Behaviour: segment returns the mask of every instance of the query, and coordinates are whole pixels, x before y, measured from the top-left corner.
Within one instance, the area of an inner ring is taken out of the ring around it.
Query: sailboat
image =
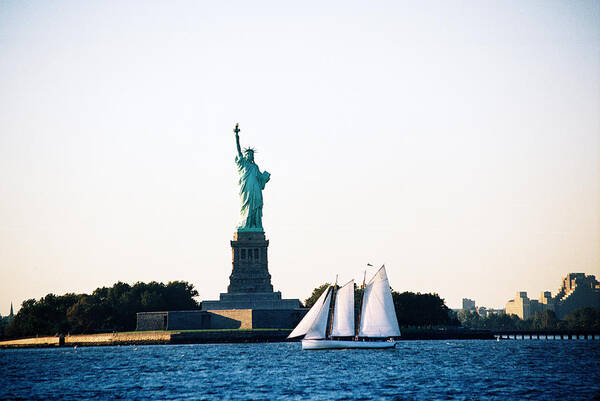
[[[302,340],[302,350],[364,348],[392,348],[396,344],[392,337],[399,337],[400,333],[385,267],[383,265],[364,288],[362,303],[357,326],[359,331],[355,331],[354,304],[354,280],[350,281],[338,289],[337,285],[328,287],[288,337],[293,338],[304,336]]]

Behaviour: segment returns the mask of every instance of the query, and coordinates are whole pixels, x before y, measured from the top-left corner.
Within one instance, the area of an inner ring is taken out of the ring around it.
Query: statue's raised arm
[[[236,142],[238,157],[241,158],[243,157],[240,145],[239,138],[239,134],[240,130],[239,127],[239,123],[236,123],[234,130],[233,130],[235,134]]]

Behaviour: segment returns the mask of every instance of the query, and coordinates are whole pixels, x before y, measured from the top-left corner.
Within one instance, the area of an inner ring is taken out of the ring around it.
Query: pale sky
[[[519,289],[537,299],[542,290],[557,291],[562,277],[571,271],[600,275],[600,1],[281,2],[137,1],[4,1],[0,3],[0,314],[7,315],[11,300],[17,310],[23,300],[54,294],[89,292],[118,282],[187,280],[195,285],[203,299],[215,299],[227,288],[231,266],[230,244],[239,214],[233,125],[240,122],[242,145],[257,147],[257,165],[273,174],[264,191],[264,227],[270,242],[269,265],[273,286],[287,298],[305,298],[324,281],[361,279],[366,263],[385,264],[392,287],[397,291],[436,292],[452,307],[460,307],[462,297],[474,298],[479,306],[503,308]]]

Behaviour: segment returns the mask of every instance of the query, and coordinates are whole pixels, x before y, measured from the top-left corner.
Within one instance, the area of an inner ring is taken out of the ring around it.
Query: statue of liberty
[[[238,231],[253,231],[262,232],[262,212],[263,202],[262,191],[270,178],[270,174],[266,171],[261,173],[254,160],[255,149],[251,148],[245,148],[243,154],[240,146],[239,137],[239,124],[236,124],[234,130],[236,139],[237,155],[235,159],[240,177],[239,181],[241,205],[240,216],[240,223],[238,227]]]

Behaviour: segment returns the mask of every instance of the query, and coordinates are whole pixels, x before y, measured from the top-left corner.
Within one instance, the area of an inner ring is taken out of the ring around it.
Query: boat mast
[[[338,275],[336,275],[336,278],[335,283],[332,290],[332,298],[330,306],[329,317],[330,322],[328,332],[326,333],[326,337],[327,339],[331,337],[332,330],[333,326],[333,317],[334,311],[337,292],[337,287]]]
[[[355,340],[358,340],[358,335],[360,328],[360,322],[361,318],[362,306],[364,299],[364,291],[366,284],[366,269],[364,272],[363,283],[361,287],[362,291],[363,289],[363,294],[360,301],[359,311],[357,324],[355,328]],[[367,266],[373,266],[369,263],[367,263]]]

